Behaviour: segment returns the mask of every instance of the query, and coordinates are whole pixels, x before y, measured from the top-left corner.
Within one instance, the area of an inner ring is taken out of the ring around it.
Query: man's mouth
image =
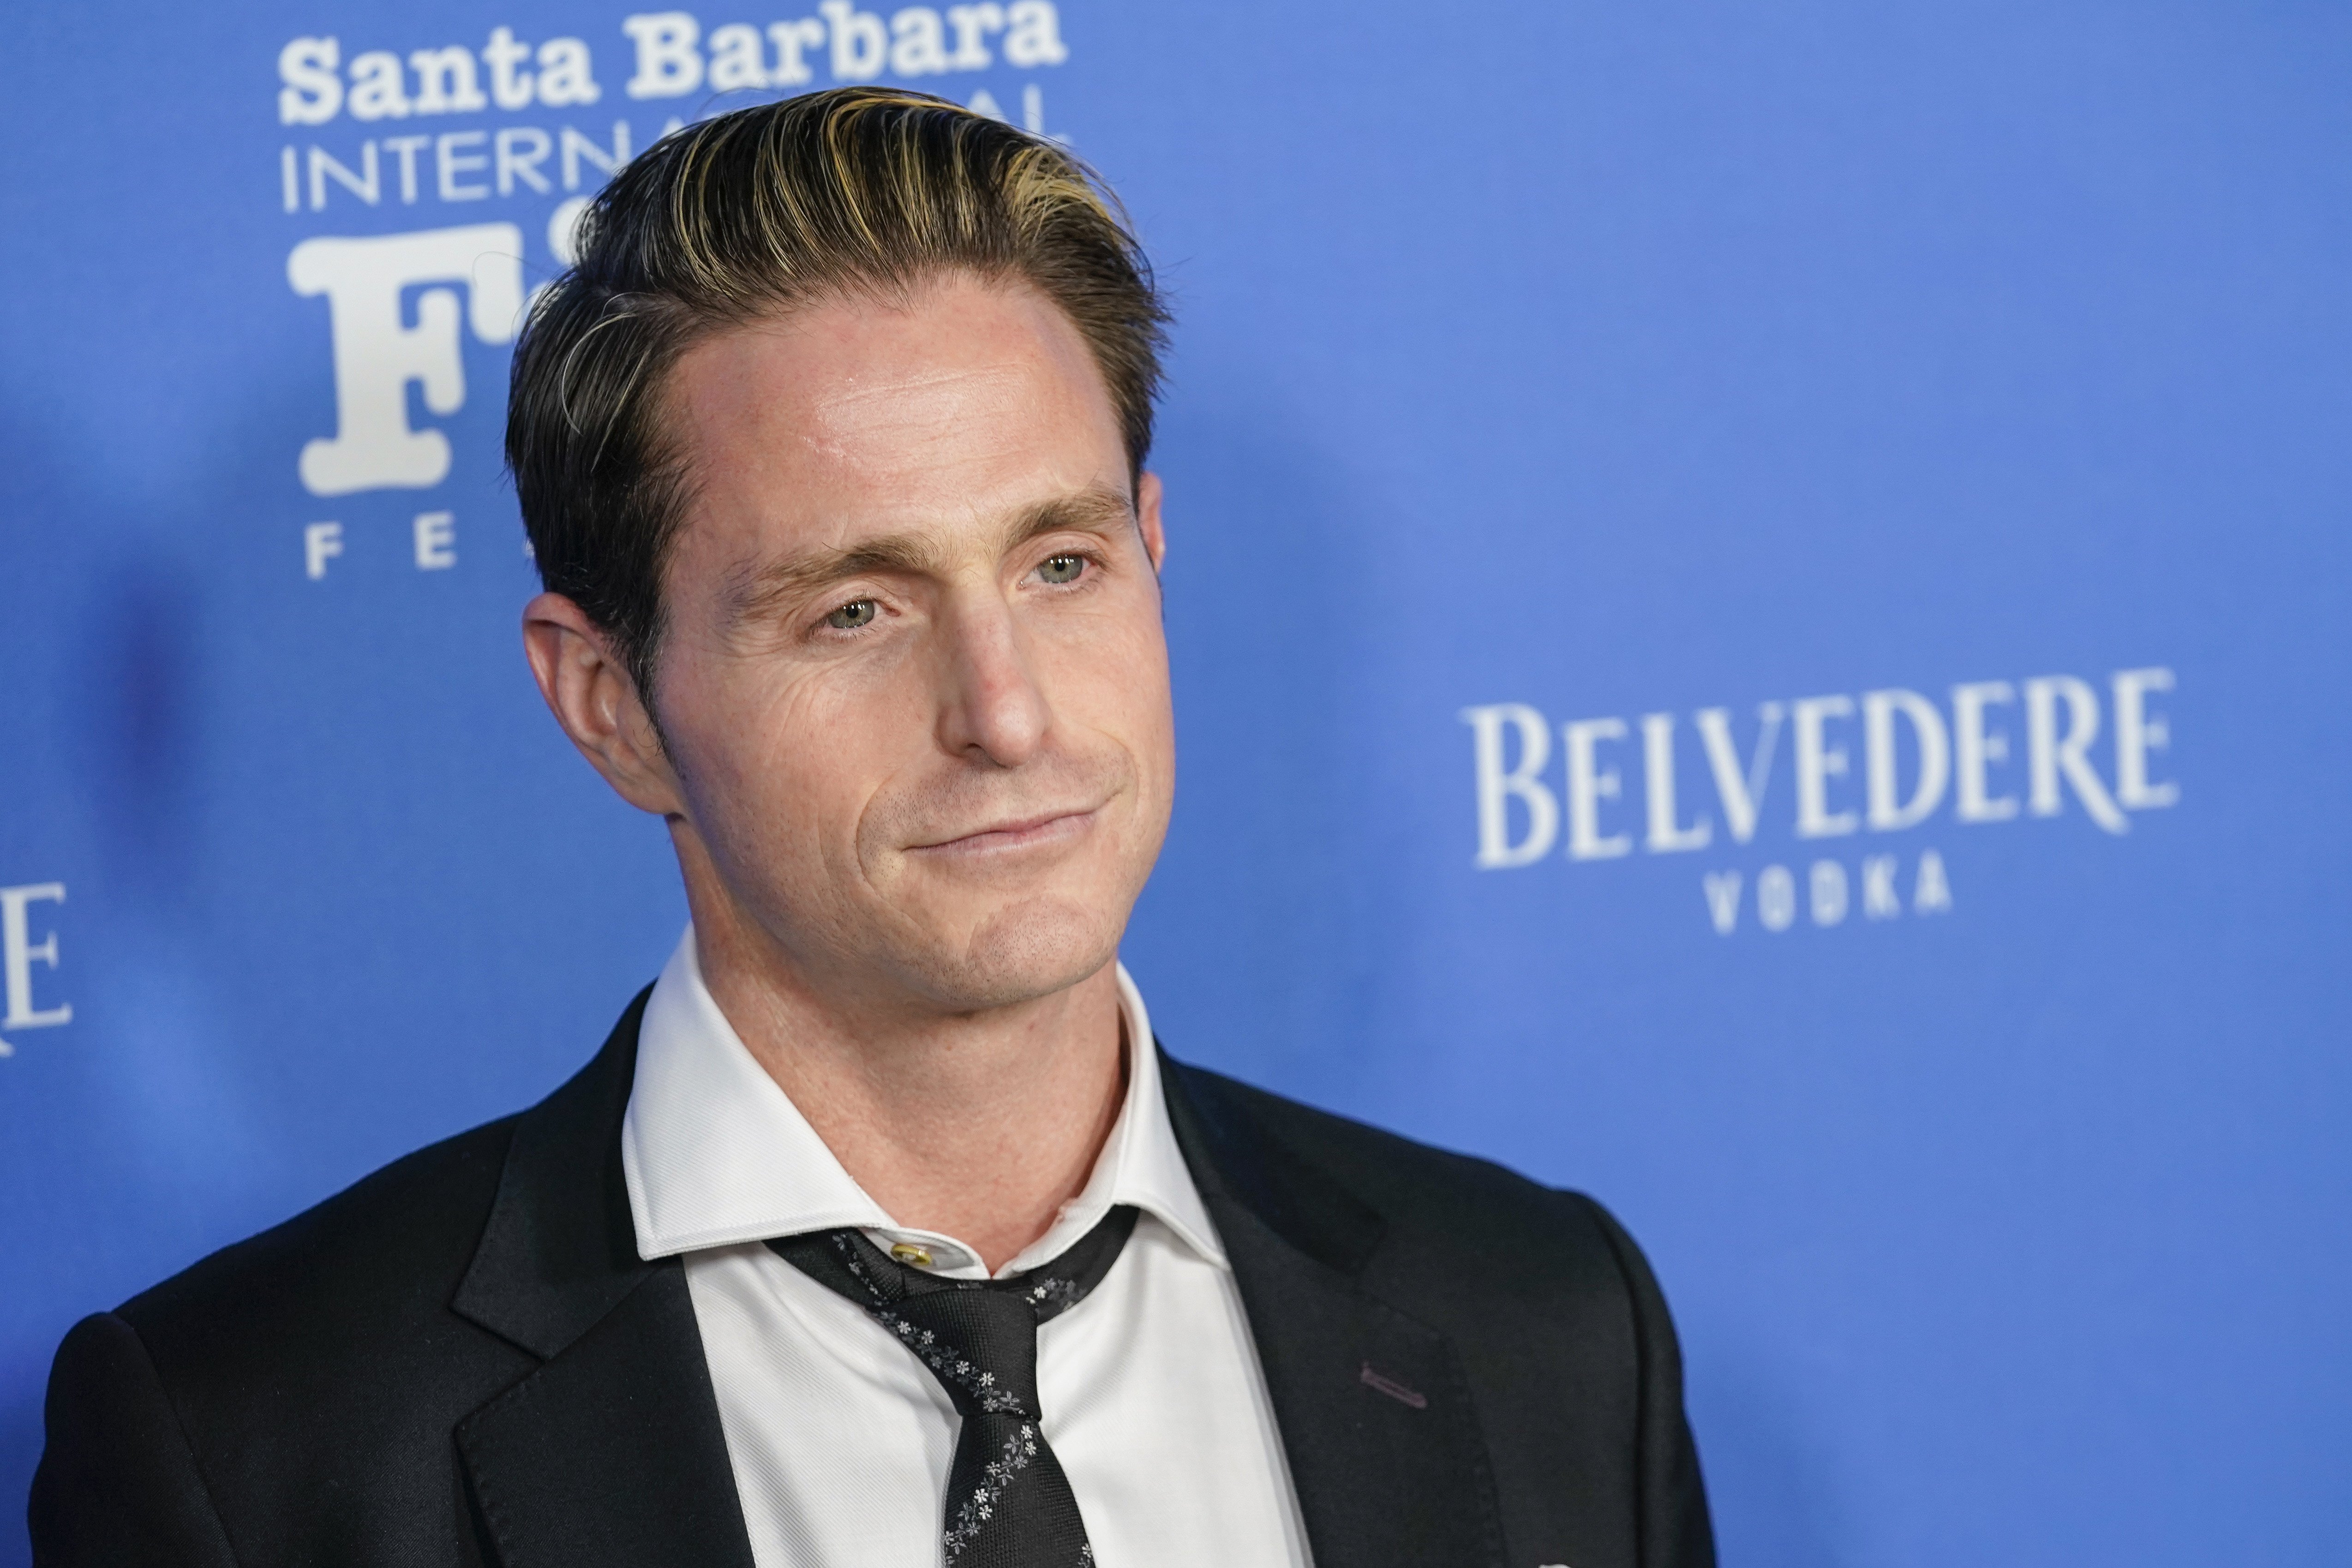
[[[910,852],[962,856],[1000,853],[1070,842],[1090,829],[1101,807],[1097,806],[1072,810],[1054,810],[1005,820],[950,837],[909,846]]]

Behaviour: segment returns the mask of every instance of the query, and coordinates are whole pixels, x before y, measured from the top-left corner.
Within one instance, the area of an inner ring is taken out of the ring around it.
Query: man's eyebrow
[[[1049,499],[1016,511],[1008,519],[1003,551],[1007,552],[1044,534],[1062,531],[1106,533],[1134,524],[1135,511],[1131,500],[1125,494],[1098,485]]]
[[[815,552],[732,572],[723,596],[736,620],[754,620],[766,617],[790,603],[831,584],[870,574],[921,574],[936,568],[939,555],[931,541],[912,533],[883,536],[844,548]]]
[[[870,574],[937,574],[944,562],[935,536],[900,532],[735,571],[723,595],[734,620],[756,620],[831,584]],[[1008,552],[1042,535],[1057,531],[1108,532],[1133,523],[1134,506],[1124,493],[1097,486],[1045,500],[1010,513],[1003,529],[1001,552]]]

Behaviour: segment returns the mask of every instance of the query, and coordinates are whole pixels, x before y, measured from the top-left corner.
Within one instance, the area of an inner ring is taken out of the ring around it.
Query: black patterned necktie
[[[1079,1302],[1107,1276],[1134,1226],[1137,1210],[1121,1205],[1060,1256],[1035,1269],[1001,1280],[944,1279],[891,1258],[855,1228],[770,1240],[767,1245],[782,1258],[865,1309],[924,1363],[949,1395],[962,1420],[948,1482],[941,1539],[945,1563],[956,1568],[1089,1568],[1094,1560],[1075,1493],[1042,1431],[1036,1373],[1037,1327]]]

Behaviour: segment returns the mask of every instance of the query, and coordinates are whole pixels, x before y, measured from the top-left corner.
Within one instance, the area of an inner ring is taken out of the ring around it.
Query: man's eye
[[[826,617],[825,626],[835,629],[849,630],[860,628],[873,620],[877,613],[877,605],[872,600],[857,600],[837,608]]]
[[[1041,578],[1050,584],[1066,584],[1076,581],[1083,573],[1086,562],[1084,556],[1073,554],[1062,554],[1048,558],[1039,568]]]

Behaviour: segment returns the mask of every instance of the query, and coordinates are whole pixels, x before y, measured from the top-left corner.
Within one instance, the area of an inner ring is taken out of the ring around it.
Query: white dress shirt
[[[939,1568],[945,1488],[961,1419],[930,1373],[862,1309],[772,1253],[766,1237],[856,1226],[885,1249],[903,1241],[927,1247],[940,1276],[985,1278],[977,1253],[953,1237],[899,1226],[852,1178],[722,1016],[701,978],[690,928],[658,980],[644,1015],[635,1078],[623,1131],[623,1157],[638,1249],[646,1260],[681,1254],[754,1558],[760,1568]],[[1281,1442],[1230,1266],[1171,1132],[1143,1002],[1122,965],[1118,977],[1129,1058],[1127,1098],[1087,1183],[1045,1236],[998,1271],[1016,1274],[1055,1257],[1119,1204],[1139,1210],[1134,1232],[1108,1275],[1082,1302],[1040,1327],[1037,1372],[1045,1432],[1078,1500],[1097,1562],[1105,1567],[1305,1568],[1308,1555]]]

